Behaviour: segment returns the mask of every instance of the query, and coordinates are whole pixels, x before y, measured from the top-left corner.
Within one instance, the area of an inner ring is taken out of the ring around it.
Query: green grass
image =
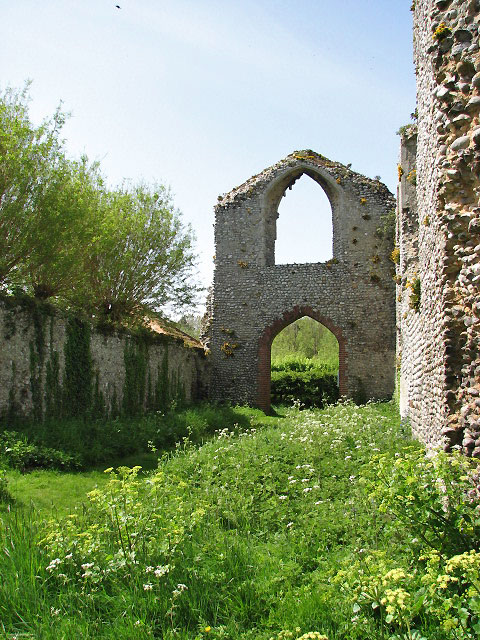
[[[158,412],[129,418],[119,417],[114,419],[92,420],[81,418],[58,420],[49,418],[42,423],[11,423],[4,417],[0,423],[0,462],[2,457],[11,465],[23,470],[22,461],[27,470],[43,465],[45,458],[41,453],[46,447],[61,460],[67,454],[75,459],[83,469],[101,468],[110,465],[140,464],[145,468],[153,468],[157,462],[155,456],[148,455],[153,451],[173,450],[178,442],[187,437],[197,444],[212,436],[215,431],[226,427],[231,428],[236,424],[245,427],[249,425],[249,416],[240,408],[202,404],[194,408],[174,409],[166,413]],[[4,438],[14,430],[17,438],[8,437],[9,455],[2,446]],[[10,443],[18,440],[17,447]],[[47,468],[55,468],[54,462]]]
[[[279,640],[315,630],[333,640],[463,640],[474,636],[447,633],[436,618],[413,612],[410,633],[400,620],[385,621],[384,605],[358,602],[357,586],[364,574],[360,564],[364,550],[379,558],[376,570],[382,574],[396,567],[416,567],[422,548],[401,516],[393,518],[381,510],[382,496],[374,483],[377,465],[388,479],[399,473],[405,455],[424,455],[400,425],[395,406],[391,403],[356,407],[350,404],[307,411],[281,407],[274,418],[250,409],[231,409],[238,419],[199,447],[187,440],[160,458],[157,471],[143,473],[135,471],[72,473],[35,472],[24,476],[12,471],[8,475],[16,503],[1,513],[0,532],[0,638],[24,637],[39,639],[165,639]],[[412,479],[417,461],[405,476],[406,492],[417,497]],[[372,464],[371,459],[383,453],[387,457]]]
[[[9,491],[18,507],[32,508],[36,513],[52,513],[56,516],[63,516],[88,503],[87,493],[98,486],[102,487],[107,483],[108,479],[102,471],[67,473],[53,471],[39,470],[23,475],[19,471],[13,470],[7,473]]]

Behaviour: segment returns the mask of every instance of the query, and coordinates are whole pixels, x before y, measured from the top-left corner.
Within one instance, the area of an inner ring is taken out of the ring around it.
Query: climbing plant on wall
[[[146,344],[142,341],[127,340],[125,346],[124,352],[125,374],[125,379],[123,393],[123,411],[125,415],[130,416],[138,415],[144,412],[144,406],[146,398],[146,378],[148,363],[148,349]]]
[[[93,381],[93,368],[90,350],[90,342],[91,330],[89,324],[76,318],[69,318],[66,327],[66,340],[64,349],[65,367],[63,386],[63,393],[65,405],[64,415],[77,416],[85,416],[91,406]]]

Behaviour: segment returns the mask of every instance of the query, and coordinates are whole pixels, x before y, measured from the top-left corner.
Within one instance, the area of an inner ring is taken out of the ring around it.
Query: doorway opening
[[[339,396],[339,343],[335,335],[325,326],[318,321],[308,316],[303,316],[285,327],[275,337],[271,346],[271,403],[275,405],[290,405],[295,404],[308,407],[321,407],[337,401]]]

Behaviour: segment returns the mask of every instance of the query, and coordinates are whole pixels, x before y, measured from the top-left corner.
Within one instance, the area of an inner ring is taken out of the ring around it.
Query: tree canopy
[[[125,183],[115,188],[108,188],[98,163],[89,161],[86,155],[74,161],[68,157],[60,135],[67,116],[59,107],[49,119],[36,126],[30,121],[28,84],[21,90],[9,88],[0,93],[0,289],[9,292],[20,290],[41,299],[51,299],[62,305],[79,309],[98,318],[120,321],[143,318],[147,309],[188,308],[199,289],[192,279],[195,256],[193,249],[194,236],[191,228],[182,223],[180,212],[175,208],[169,190],[159,184]]]
[[[280,359],[295,355],[299,357],[334,363],[338,366],[338,342],[333,333],[320,323],[309,317],[305,316],[287,326],[277,335],[273,341],[271,351],[272,359]]]

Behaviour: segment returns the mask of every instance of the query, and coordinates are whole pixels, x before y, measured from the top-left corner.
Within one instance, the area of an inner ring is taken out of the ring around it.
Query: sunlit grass
[[[69,473],[36,472],[30,475],[10,474],[10,486],[18,502],[1,514],[0,541],[0,573],[6,577],[0,587],[0,617],[6,639],[20,633],[32,638],[168,639],[281,640],[314,631],[332,640],[411,640],[415,637],[436,640],[454,638],[426,619],[417,619],[423,635],[408,637],[391,625],[389,635],[374,610],[359,623],[339,571],[357,564],[363,549],[375,549],[389,568],[405,562],[410,542],[400,528],[388,533],[387,520],[376,511],[361,479],[372,457],[386,451],[393,459],[413,443],[400,425],[395,406],[387,403],[359,407],[347,403],[321,410],[281,409],[275,418],[250,409],[235,409],[244,420],[220,431],[200,447],[185,439],[174,451],[163,455],[155,472],[121,471]]]

